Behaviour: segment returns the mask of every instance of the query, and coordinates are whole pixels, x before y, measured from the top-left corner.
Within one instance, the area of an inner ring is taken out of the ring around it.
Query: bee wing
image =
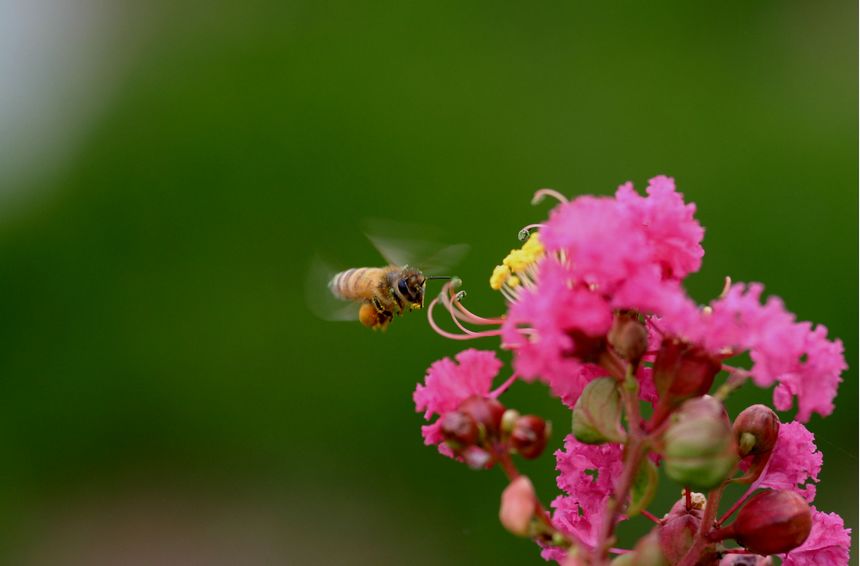
[[[365,234],[389,264],[401,266],[407,265],[420,268],[429,274],[439,274],[452,268],[465,256],[469,249],[469,245],[463,244],[447,245],[442,243],[441,232],[438,228],[425,226],[399,223],[388,220],[368,219],[365,223]]]
[[[358,304],[351,302],[345,302],[336,298],[331,291],[329,285],[334,275],[339,271],[328,262],[318,256],[313,256],[309,267],[305,291],[308,308],[319,318],[331,321],[358,321]]]

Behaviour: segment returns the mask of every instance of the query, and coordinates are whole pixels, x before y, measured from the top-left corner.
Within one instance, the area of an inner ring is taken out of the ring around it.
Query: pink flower
[[[816,492],[816,488],[813,482],[818,482],[818,476],[822,466],[823,458],[814,443],[814,435],[802,423],[796,421],[780,425],[777,441],[767,465],[759,478],[753,485],[751,489],[761,488],[782,489],[792,489],[801,495],[809,502],[813,502]]]
[[[613,198],[584,196],[558,206],[551,213],[548,221],[540,233],[541,241],[549,252],[563,252],[570,261],[573,277],[582,282],[608,288],[636,272],[642,264],[650,260],[649,248],[644,234],[638,226],[631,224],[628,214]]]
[[[428,421],[435,415],[441,415],[454,410],[466,399],[475,395],[485,396],[489,393],[493,379],[498,373],[502,365],[494,352],[469,349],[456,354],[456,363],[449,358],[438,360],[431,365],[425,378],[425,385],[418,384],[413,395],[417,411],[424,411],[424,416]],[[421,427],[426,445],[440,444],[442,440],[440,429],[441,424],[439,419],[433,424]],[[450,456],[450,450],[444,450],[444,445],[440,445],[440,451]]]
[[[696,208],[695,204],[685,204],[682,195],[675,190],[674,178],[659,176],[650,180],[646,190],[648,197],[641,197],[629,182],[619,187],[616,193],[616,198],[632,221],[636,222],[640,225],[651,248],[650,261],[661,267],[661,271],[669,278],[680,279],[700,268],[704,251],[701,244],[705,231],[694,217]]]
[[[793,550],[786,555],[783,561],[783,566],[843,566],[848,564],[850,544],[850,529],[845,529],[842,518],[834,513],[823,513],[812,507],[813,517],[812,529],[806,541],[799,547]]]
[[[684,308],[659,310],[662,326],[670,332],[687,340],[700,344],[715,355],[727,357],[748,351],[753,362],[751,374],[757,386],[767,387],[775,383],[779,384],[774,393],[774,405],[781,410],[791,409],[793,396],[798,398],[798,419],[806,422],[814,411],[826,417],[831,413],[841,373],[846,367],[841,340],[828,341],[826,327],[818,326],[814,330],[810,322],[797,323],[792,313],[786,311],[779,297],[770,297],[763,305],[760,300],[764,287],[758,283],[733,285],[725,296],[712,302],[710,311],[700,311],[694,315]],[[664,303],[672,305],[671,301],[665,299]]]
[[[587,544],[595,545],[596,541],[596,531],[605,511],[606,503],[614,489],[615,479],[622,473],[622,446],[618,444],[587,445],[579,442],[569,434],[565,439],[565,450],[556,452],[558,476],[557,485],[568,494],[557,498],[551,503],[554,509],[553,522],[559,530],[574,535]]]
[[[526,380],[541,379],[549,384],[554,393],[571,407],[587,383],[596,376],[607,375],[605,371],[593,364],[593,357],[604,348],[605,336],[612,324],[612,310],[602,296],[584,286],[570,287],[571,272],[552,257],[541,261],[539,269],[540,286],[530,289],[523,289],[517,301],[512,304],[503,326],[503,336],[506,346],[515,350],[514,368]],[[530,329],[527,334],[520,330],[520,325],[528,325]]]

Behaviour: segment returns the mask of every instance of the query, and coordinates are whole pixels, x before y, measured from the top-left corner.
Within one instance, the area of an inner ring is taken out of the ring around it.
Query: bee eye
[[[406,279],[401,279],[398,283],[398,289],[402,296],[409,298],[410,294],[408,284]]]

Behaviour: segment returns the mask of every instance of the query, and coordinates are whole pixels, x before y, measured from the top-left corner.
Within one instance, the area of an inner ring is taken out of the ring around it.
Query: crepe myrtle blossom
[[[532,203],[551,197],[559,201],[545,220],[520,230],[521,247],[512,250],[490,274],[490,288],[502,294],[507,309],[499,316],[481,316],[464,306],[460,280],[449,281],[428,307],[428,321],[438,334],[456,340],[498,339],[498,348],[510,352],[512,368],[506,372],[494,350],[466,350],[433,363],[413,396],[427,423],[421,428],[425,443],[474,469],[501,468],[510,483],[501,498],[500,519],[507,531],[536,541],[545,559],[572,565],[672,564],[681,566],[768,563],[774,555],[789,565],[847,564],[850,539],[840,517],[812,508],[823,459],[804,423],[814,414],[829,416],[845,364],[841,341],[829,338],[826,327],[797,320],[778,297],[765,297],[763,284],[724,282],[722,292],[706,305],[697,304],[684,290],[684,279],[702,266],[704,230],[669,176],[651,178],[643,195],[627,182],[610,197],[583,196],[570,200],[554,190],[540,189]],[[550,423],[536,415],[522,415],[502,402],[501,397],[515,381],[542,382],[572,413],[571,428],[562,427],[565,447],[555,453],[559,493],[546,508],[532,483],[518,471],[517,460],[541,457],[550,435]],[[784,423],[770,406],[753,405],[731,417],[723,401],[745,383],[773,389],[773,406],[780,411],[794,410],[794,419]],[[618,522],[643,519],[654,522],[650,532],[629,548],[621,548],[615,532]],[[678,485],[680,499],[663,515],[648,509],[661,477]],[[746,492],[732,503],[721,502],[727,485],[746,485]],[[443,324],[438,316],[440,306],[450,320]]]

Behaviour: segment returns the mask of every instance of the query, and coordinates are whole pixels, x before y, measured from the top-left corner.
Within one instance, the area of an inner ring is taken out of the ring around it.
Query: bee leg
[[[359,320],[364,326],[375,329],[385,329],[393,317],[392,313],[377,308],[373,301],[362,303],[359,312]]]

